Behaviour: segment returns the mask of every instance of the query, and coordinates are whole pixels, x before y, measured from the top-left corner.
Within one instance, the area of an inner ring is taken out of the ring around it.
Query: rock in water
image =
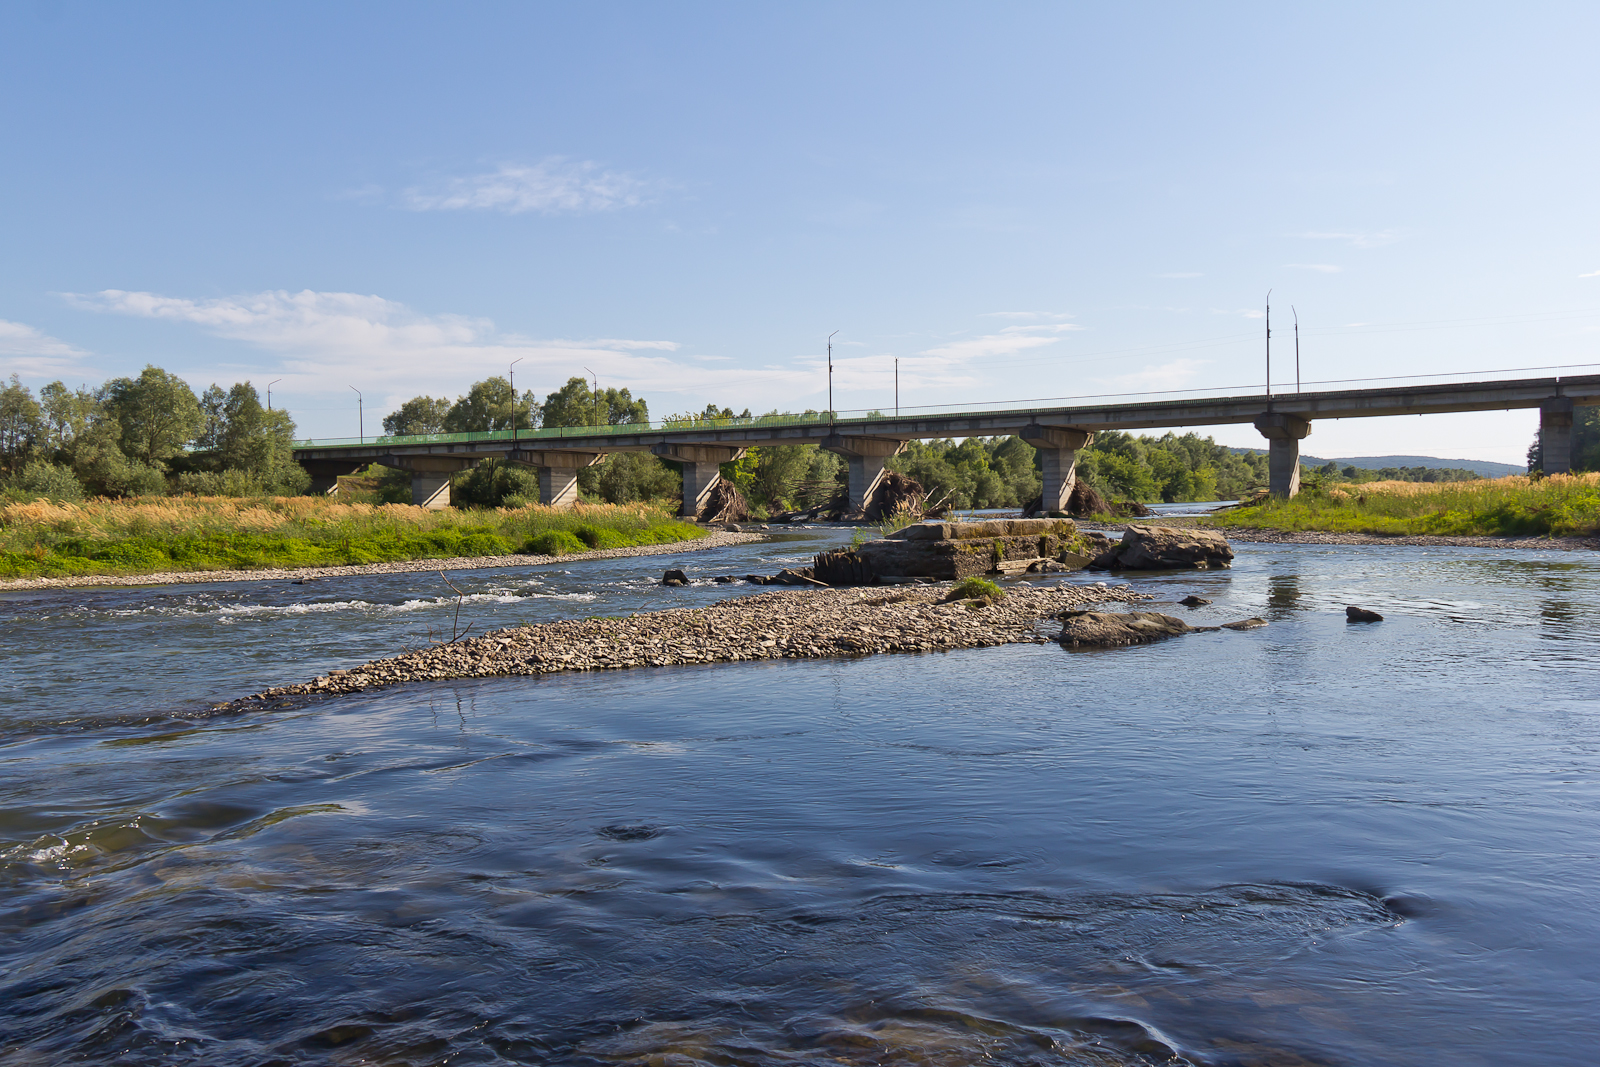
[[[1261,628],[1267,625],[1267,621],[1259,617],[1254,617],[1222,624],[1220,628],[1239,631]]]
[[[1201,598],[1195,595],[1189,595],[1182,599],[1179,603],[1184,606],[1192,608],[1205,605],[1212,603],[1212,600]]]
[[[1110,647],[1152,642],[1191,632],[1193,628],[1181,619],[1163,614],[1142,612],[1115,613],[1088,611],[1074,611],[1061,616],[1063,625],[1059,640],[1066,647]]]
[[[1218,569],[1230,567],[1234,554],[1224,536],[1219,531],[1135,524],[1126,527],[1122,540],[1091,562],[1090,569]]]
[[[683,569],[670,569],[664,572],[662,584],[668,586],[685,586],[690,583]]]
[[[1378,613],[1355,606],[1346,606],[1347,622],[1376,622],[1383,621],[1384,617]]]

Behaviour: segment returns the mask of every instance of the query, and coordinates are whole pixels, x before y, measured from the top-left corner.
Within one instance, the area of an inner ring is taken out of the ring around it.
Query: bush
[[[459,507],[502,507],[508,498],[539,499],[538,477],[533,471],[501,460],[489,459],[482,462],[454,480],[451,487],[451,503]]]
[[[1005,596],[1005,592],[996,583],[976,576],[963,578],[955,584],[945,598],[946,601],[970,600],[980,600],[987,604],[999,603]]]
[[[83,499],[83,487],[70,469],[50,462],[36,460],[26,464],[20,472],[9,481],[8,488],[15,490],[25,499],[35,499],[43,497],[56,501],[78,501]]]
[[[589,546],[572,533],[564,530],[552,530],[537,535],[529,539],[520,550],[521,554],[559,556],[588,550]]]

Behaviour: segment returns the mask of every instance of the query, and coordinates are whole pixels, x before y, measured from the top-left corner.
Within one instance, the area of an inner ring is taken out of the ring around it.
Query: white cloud
[[[28,378],[45,377],[82,371],[82,362],[90,353],[48,335],[26,324],[0,319],[0,357],[4,357],[3,366],[6,377],[14,373]]]
[[[1163,364],[1147,367],[1135,372],[1095,380],[1109,390],[1128,393],[1178,390],[1190,385],[1202,369],[1209,365],[1211,361],[1182,358]]]
[[[1058,313],[1026,311],[1003,311],[997,312],[983,313],[982,317],[989,317],[1018,320],[1038,320],[1059,321],[1070,319],[1071,315]]]
[[[1060,323],[1022,326],[1007,326],[997,333],[956,340],[922,351],[919,355],[934,361],[951,364],[992,357],[1007,356],[1030,349],[1056,344],[1061,333],[1084,329],[1079,325]]]
[[[1600,277],[1600,270],[1584,273],[1577,276],[1581,278]]]
[[[493,172],[451,179],[442,188],[428,189],[416,187],[405,190],[400,201],[414,211],[490,210],[513,214],[532,212],[547,214],[598,212],[638,206],[646,202],[652,190],[651,183],[628,174],[602,169],[598,163],[550,157],[532,165],[504,163]]]
[[[1293,235],[1303,239],[1340,241],[1358,248],[1376,248],[1396,242],[1401,238],[1395,231],[1387,230],[1376,232],[1307,232]]]
[[[455,396],[474,380],[505,374],[511,361],[521,358],[516,370],[518,386],[548,392],[586,365],[598,371],[604,384],[661,392],[710,391],[720,371],[669,356],[681,346],[672,341],[616,339],[534,339],[498,332],[491,320],[459,315],[427,315],[380,296],[348,293],[271,291],[219,299],[198,300],[108,289],[96,294],[67,296],[77,306],[96,311],[193,325],[215,336],[242,342],[277,356],[273,374],[285,378],[281,393],[326,394],[353,385],[374,393],[373,399],[394,405],[418,393]]]
[[[1338,273],[1342,271],[1342,267],[1330,264],[1309,264],[1294,263],[1283,265],[1287,269],[1297,269],[1306,270],[1324,273]]]

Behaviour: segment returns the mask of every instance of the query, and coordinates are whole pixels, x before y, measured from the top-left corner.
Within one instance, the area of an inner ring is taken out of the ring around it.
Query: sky
[[[415,394],[455,397],[514,362],[517,388],[548,392],[576,374],[645,396],[655,417],[716,405],[762,412],[827,407],[826,337],[834,331],[833,405],[841,411],[894,408],[914,411],[1167,392],[1260,393],[1266,378],[1264,307],[1270,290],[1274,390],[1295,389],[1294,316],[1306,386],[1399,376],[1532,377],[1600,372],[1600,6],[1589,4],[539,3],[0,3],[0,376],[91,385],[157,363],[196,387],[250,380],[309,437],[351,437]],[[1522,463],[1538,416],[1523,411],[1319,422],[1302,450],[1322,457],[1406,453]],[[1201,429],[1229,446],[1264,446],[1250,426]]]

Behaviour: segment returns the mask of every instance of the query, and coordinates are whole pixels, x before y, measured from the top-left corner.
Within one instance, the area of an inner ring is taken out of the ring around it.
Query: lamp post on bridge
[[[283,380],[281,378],[272,381],[266,386],[267,396],[267,410],[272,411],[271,392],[272,386]]]
[[[1300,354],[1297,310],[1291,304],[1291,309],[1294,316],[1295,355],[1296,377],[1296,392],[1299,393],[1301,389]]]
[[[364,398],[360,390],[353,386],[348,386],[358,393],[358,431],[360,435],[360,443],[364,445]]]
[[[514,450],[517,442],[517,413],[518,400],[514,383],[514,366],[525,357],[520,357],[516,360],[512,361],[508,368],[511,393],[511,402],[512,442]]]
[[[828,335],[827,344],[828,403],[828,411],[831,423],[835,421],[834,410],[832,380],[833,370],[831,358],[832,337],[841,331],[837,330]]]
[[[1271,409],[1271,385],[1270,352],[1271,331],[1270,326],[1270,299],[1271,289],[1267,293],[1265,313],[1266,321],[1266,394],[1269,412]]]
[[[594,396],[595,426],[603,425],[600,418],[600,403],[601,399],[598,390],[598,379],[596,374],[588,367],[583,368],[590,373],[594,382]]]

